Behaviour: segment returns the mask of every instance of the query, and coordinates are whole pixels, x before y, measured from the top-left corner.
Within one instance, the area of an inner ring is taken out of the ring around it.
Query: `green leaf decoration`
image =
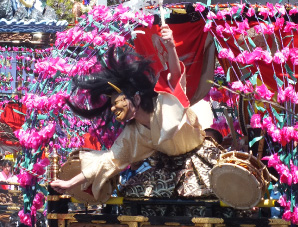
[[[245,69],[249,67],[253,67],[255,65],[251,64],[250,65],[246,65],[246,66],[240,68],[241,70]]]
[[[240,16],[242,9],[240,6],[237,11],[233,16],[234,19],[238,18]]]
[[[91,45],[88,43],[86,43],[83,47],[83,49]],[[81,53],[82,52],[78,53],[81,54]]]
[[[243,81],[250,77],[252,73],[250,72],[248,73],[247,73],[240,78],[241,81]]]
[[[295,157],[297,152],[297,147],[295,147],[292,153],[293,153],[294,158]]]
[[[67,94],[70,94],[71,93],[72,83],[70,80],[68,83],[67,90]]]
[[[54,118],[56,122],[59,122],[57,117],[53,112],[53,110],[52,110],[49,112],[50,116]]]
[[[88,20],[90,24],[93,22],[93,15],[92,14],[88,14]]]
[[[244,50],[238,43],[236,39],[234,39],[234,43],[237,48],[238,46],[238,48],[240,51],[241,52],[245,51]]]
[[[255,106],[258,111],[265,112],[266,110],[266,109],[260,106],[258,106],[255,102]]]
[[[114,32],[119,33],[120,31],[118,28],[112,25],[109,26],[110,30],[112,30]]]
[[[268,189],[270,192],[273,188],[272,182],[270,182],[268,188]]]
[[[256,85],[257,83],[257,78],[259,74],[259,71],[256,71],[251,78],[249,78],[250,81],[252,85]]]
[[[283,39],[291,37],[294,37],[294,35],[288,35],[283,37],[281,38]]]
[[[51,79],[54,80],[59,76],[61,75],[61,71],[59,69],[55,74],[53,78]]]
[[[293,192],[293,194],[291,194],[291,204],[290,211],[293,212],[295,204],[297,203],[295,203],[296,201],[296,196]]]
[[[297,84],[296,83],[296,82],[288,78],[287,79],[288,83],[292,84],[293,85]]]
[[[39,114],[37,117],[38,120],[44,120],[48,118],[48,115],[43,115]]]
[[[229,82],[230,82],[230,71],[231,67],[229,67],[227,71],[226,81]]]
[[[217,3],[214,9],[216,15],[219,10],[219,7]]]
[[[220,52],[222,48],[219,43],[216,37],[214,37],[214,43],[218,53]]]
[[[46,196],[48,195],[48,192],[46,188],[38,184],[36,184],[36,189],[40,191]]]
[[[199,2],[199,4],[205,7],[207,7],[207,5],[205,3],[201,2]]]
[[[283,86],[284,82],[277,77],[275,73],[273,76],[278,86],[281,87]]]
[[[99,23],[95,21],[93,21],[93,26],[94,24],[97,28],[98,27],[99,30],[101,30],[105,29],[105,26],[101,23]]]
[[[62,119],[64,123],[69,127],[71,126],[71,125],[68,120],[69,119],[67,119],[62,116],[61,117],[61,121]]]
[[[256,48],[256,46],[253,40],[249,37],[247,37],[250,44],[253,48]]]
[[[287,155],[286,155],[283,161],[285,165],[286,164],[288,167],[289,169],[290,167],[290,162],[292,158],[292,154],[290,153]]]
[[[249,106],[250,105],[247,105],[247,108],[248,112],[250,118],[253,114]]]
[[[77,57],[77,54],[75,52],[71,51],[68,49],[66,49],[66,52],[70,55],[74,57]]]
[[[51,95],[55,94],[56,92],[60,91],[63,85],[64,84],[59,84],[59,85],[55,87],[56,88],[52,91]]]
[[[86,20],[82,20],[78,23],[83,27],[86,26]]]
[[[287,72],[290,76],[292,80],[293,80],[296,84],[297,80],[294,76],[294,73],[293,72],[287,63],[285,64],[285,68]]]
[[[272,111],[275,117],[278,121],[282,123],[284,119],[283,118],[283,117],[279,115],[275,109],[275,108],[272,107]]]
[[[249,147],[252,147],[256,142],[260,141],[263,137],[264,136],[258,136],[260,137],[255,137],[254,139],[249,142]]]
[[[207,0],[207,6],[210,6],[211,4],[211,0]]]
[[[24,203],[29,203],[30,199],[27,194],[26,192],[24,195],[23,193],[23,197]],[[30,208],[30,207],[29,206],[29,208]]]
[[[286,157],[286,154],[285,153],[281,153],[279,159],[280,157],[280,159],[283,163]]]
[[[28,128],[28,123],[27,122],[23,124],[22,127],[25,132]]]
[[[26,116],[27,115],[15,109],[13,109],[13,111],[19,114]]]

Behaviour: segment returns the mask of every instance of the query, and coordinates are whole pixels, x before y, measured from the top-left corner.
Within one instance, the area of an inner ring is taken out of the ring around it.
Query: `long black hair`
[[[84,77],[80,76],[74,78],[74,90],[86,90],[89,98],[91,108],[87,108],[77,103],[68,102],[68,104],[75,113],[83,117],[90,119],[96,117],[103,118],[105,115],[105,120],[111,119],[112,114],[110,110],[111,104],[110,96],[117,91],[107,83],[109,82],[120,88],[123,94],[134,103],[133,100],[134,95],[138,92],[141,98],[140,107],[145,111],[149,113],[153,112],[153,97],[157,96],[157,94],[154,90],[156,80],[153,69],[150,67],[151,61],[133,52],[128,52],[122,53],[116,60],[115,48],[111,47],[105,56],[103,56],[105,64],[98,73],[94,73]],[[103,102],[98,105],[103,95],[107,97]]]

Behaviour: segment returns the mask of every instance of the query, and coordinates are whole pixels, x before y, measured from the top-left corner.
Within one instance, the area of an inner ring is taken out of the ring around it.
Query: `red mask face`
[[[132,119],[136,111],[136,109],[130,100],[126,98],[126,96],[122,94],[113,94],[111,98],[111,105],[112,103],[111,111],[115,114],[116,118],[116,120],[120,122],[124,122],[129,120]]]

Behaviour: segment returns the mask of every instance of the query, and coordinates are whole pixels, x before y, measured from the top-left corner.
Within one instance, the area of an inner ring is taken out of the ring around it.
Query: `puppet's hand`
[[[59,193],[63,194],[65,191],[71,188],[72,188],[73,185],[72,185],[70,181],[58,180],[56,180],[50,183],[50,184],[53,189]]]
[[[173,33],[172,31],[167,24],[161,26],[161,37],[163,41],[164,45],[167,49],[175,47],[175,45],[173,37]]]

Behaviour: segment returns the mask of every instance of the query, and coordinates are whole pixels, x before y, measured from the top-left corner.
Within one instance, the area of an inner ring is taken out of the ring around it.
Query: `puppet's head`
[[[101,117],[104,115],[106,120],[108,115],[112,116],[111,109],[112,106],[111,101],[111,97],[115,97],[115,94],[120,95],[131,101],[133,105],[136,105],[134,98],[136,94],[140,96],[140,102],[137,106],[149,113],[153,111],[153,102],[152,98],[156,96],[154,90],[155,82],[155,77],[152,69],[150,66],[150,61],[132,52],[120,54],[116,60],[115,48],[110,48],[105,57],[105,66],[97,73],[82,77],[75,77],[74,82],[76,91],[84,91],[85,94],[89,96],[88,100],[89,100],[88,107],[84,104],[75,102],[75,103],[68,102],[74,112],[86,118]]]

